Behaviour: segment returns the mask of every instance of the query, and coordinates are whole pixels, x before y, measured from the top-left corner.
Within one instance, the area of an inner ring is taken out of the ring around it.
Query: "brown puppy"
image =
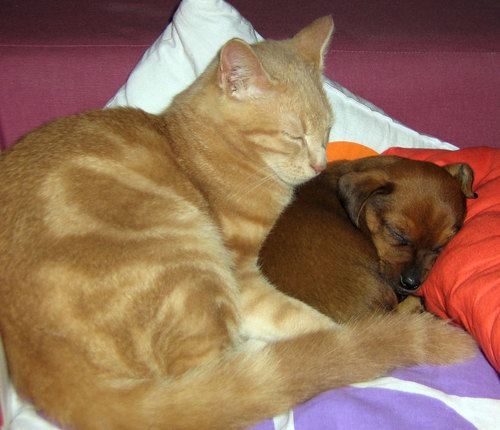
[[[426,277],[440,251],[460,228],[464,220],[466,208],[465,197],[476,197],[472,191],[473,171],[467,164],[455,164],[439,167],[435,164],[392,156],[375,156],[357,160],[330,163],[324,173],[299,188],[294,201],[283,213],[266,240],[260,254],[260,261],[264,274],[281,290],[311,305],[337,320],[342,321],[379,309],[392,310],[401,299],[417,290]]]

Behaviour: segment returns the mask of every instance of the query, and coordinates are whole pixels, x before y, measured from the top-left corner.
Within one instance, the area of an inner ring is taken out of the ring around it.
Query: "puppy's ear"
[[[384,171],[380,170],[372,170],[365,172],[350,172],[341,176],[338,181],[338,195],[346,210],[352,222],[359,228],[362,211],[369,200],[378,195],[383,195],[390,194],[393,189],[393,185]]]
[[[474,178],[474,173],[472,169],[468,164],[464,163],[457,163],[453,164],[449,164],[442,167],[460,183],[462,191],[467,198],[477,198],[477,194],[473,191],[472,187]]]

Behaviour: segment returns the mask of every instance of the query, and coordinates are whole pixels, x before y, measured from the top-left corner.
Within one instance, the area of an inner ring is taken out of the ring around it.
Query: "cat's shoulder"
[[[85,112],[58,118],[40,126],[25,135],[0,158],[9,158],[17,154],[25,156],[38,154],[42,152],[51,154],[64,153],[68,155],[73,153],[91,151],[97,148],[113,147],[132,144],[136,145],[158,137],[162,130],[162,122],[158,116],[146,112],[140,109],[128,107],[120,107],[116,108],[90,110]]]
[[[109,130],[109,131],[124,132],[128,129],[135,129],[155,124],[159,121],[158,116],[133,107],[114,107],[116,108],[90,110],[80,113],[59,118],[54,120],[35,130],[36,134],[51,132],[71,132],[73,131],[94,133]]]

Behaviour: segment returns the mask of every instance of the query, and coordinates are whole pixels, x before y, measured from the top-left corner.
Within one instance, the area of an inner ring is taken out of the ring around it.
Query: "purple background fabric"
[[[474,429],[475,427],[441,402],[423,396],[381,389],[365,389],[345,388],[334,394],[327,394],[317,399],[318,404],[303,411],[299,407],[295,414],[295,429],[300,430],[314,430],[321,429],[325,430],[342,429],[370,430],[377,429],[403,429],[407,430],[436,429]]]
[[[389,429],[399,430],[444,429],[464,430],[476,428],[471,423],[441,401],[424,395],[379,388],[360,388],[348,386],[326,392],[295,408],[294,413],[294,425],[296,430],[319,430],[354,429],[358,430]],[[498,374],[488,363],[479,351],[475,358],[464,363],[448,366],[433,366],[425,365],[392,371],[390,376],[407,381],[412,381],[444,392],[450,395],[465,397],[498,399],[498,408],[493,412],[500,418],[500,379]],[[275,430],[272,420],[268,420],[252,428],[252,430]]]
[[[381,108],[396,119],[417,130],[432,135],[461,147],[482,145],[499,146],[500,126],[500,52],[500,2],[492,0],[471,1],[465,0],[421,0],[417,2],[326,0],[252,0],[230,0],[232,4],[267,38],[286,38],[320,15],[332,14],[336,24],[336,32],[326,64],[326,75]],[[178,4],[178,0],[56,0],[42,2],[38,0],[2,1],[0,16],[0,149],[9,145],[37,125],[59,116],[102,107],[124,82],[141,55],[164,29]]]
[[[414,381],[433,388],[452,394],[460,396],[493,398],[500,399],[500,378],[497,372],[489,365],[482,354],[478,353],[475,358],[464,363],[451,366],[430,366],[426,365],[396,370],[391,373],[393,377],[404,380]]]

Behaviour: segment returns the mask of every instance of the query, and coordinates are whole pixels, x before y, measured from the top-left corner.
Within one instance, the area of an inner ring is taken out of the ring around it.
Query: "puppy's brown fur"
[[[466,209],[465,197],[475,197],[472,191],[473,171],[467,164],[455,164],[439,167],[433,163],[411,160],[393,156],[376,156],[357,160],[330,163],[324,173],[298,189],[294,202],[286,209],[267,238],[259,256],[263,271],[273,284],[288,294],[305,302],[337,320],[344,321],[377,309],[393,309],[401,298],[416,291],[427,276],[438,254],[462,225]]]

